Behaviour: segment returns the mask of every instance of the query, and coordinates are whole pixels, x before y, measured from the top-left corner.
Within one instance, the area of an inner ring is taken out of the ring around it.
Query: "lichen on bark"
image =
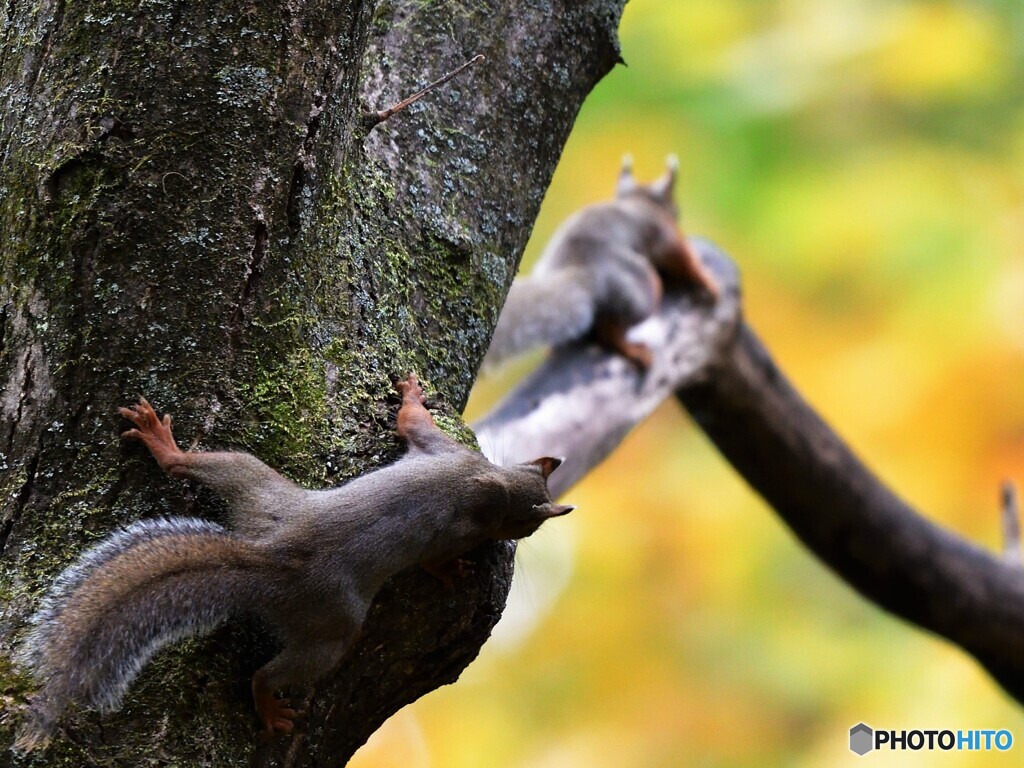
[[[166,479],[137,447],[120,445],[115,409],[143,392],[159,409],[173,411],[180,443],[195,447],[231,446],[251,451],[313,488],[339,482],[397,457],[392,380],[409,369],[421,373],[443,425],[454,430],[545,189],[582,99],[618,58],[615,34],[621,0],[498,2],[268,2],[145,0],[141,3],[45,0],[4,6],[0,36],[0,641],[0,658],[10,660],[31,611],[57,572],[117,525],[160,514],[221,514],[211,494]],[[333,678],[315,687],[301,737],[255,748],[247,678],[273,650],[265,630],[242,621],[163,652],[139,678],[121,712],[108,716],[78,713],[49,752],[26,765],[255,764],[342,762],[393,710],[456,676],[475,655],[501,610],[511,571],[511,551],[500,543],[478,552],[478,575],[451,594],[415,573],[402,574],[384,589],[359,643]],[[359,115],[392,102],[479,52],[488,61],[367,134]],[[6,662],[0,666],[0,751],[9,746],[27,682]]]

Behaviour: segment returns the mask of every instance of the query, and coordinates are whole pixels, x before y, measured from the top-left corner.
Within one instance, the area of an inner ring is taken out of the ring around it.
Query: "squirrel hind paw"
[[[278,699],[272,696],[261,700],[257,704],[258,714],[263,727],[259,734],[260,738],[267,741],[278,735],[289,735],[294,729],[294,721],[299,718],[300,714],[297,710],[291,707],[288,699]]]
[[[130,422],[143,432],[156,430],[162,427],[170,430],[170,420],[169,415],[165,415],[162,421],[152,406],[141,396],[139,402],[128,407],[118,407],[118,412],[123,418]]]
[[[38,713],[30,710],[27,718],[16,733],[12,748],[14,752],[23,755],[39,750],[45,750],[52,740],[54,727],[53,722],[43,717]]]
[[[653,354],[650,348],[644,344],[640,343],[627,343],[622,352],[623,356],[642,374],[649,370],[653,363]]]

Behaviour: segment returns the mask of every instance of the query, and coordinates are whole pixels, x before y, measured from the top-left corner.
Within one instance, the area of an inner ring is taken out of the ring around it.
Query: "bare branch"
[[[653,364],[643,377],[624,357],[610,355],[595,346],[573,345],[558,349],[497,408],[473,425],[483,452],[493,461],[507,464],[548,454],[567,457],[548,482],[554,496],[562,494],[611,453],[629,431],[684,385],[704,375],[710,363],[709,356],[727,345],[738,329],[740,305],[736,267],[707,242],[700,247],[719,284],[725,286],[721,299],[713,305],[693,291],[667,293],[662,311],[630,332],[630,340],[642,342],[656,352]]]
[[[639,329],[658,362],[642,383],[626,364],[594,349],[563,348],[478,425],[484,446],[493,441],[514,458],[556,452],[572,457],[551,479],[562,492],[610,453],[623,436],[652,410],[658,398],[675,388],[678,397],[724,455],[811,551],[869,600],[912,623],[943,636],[971,653],[1011,695],[1024,703],[1024,571],[954,533],[927,520],[885,486],[811,408],[785,378],[752,330],[739,317],[737,276],[725,255],[704,241],[697,248],[723,288],[724,301],[712,308],[668,291],[660,313]],[[667,365],[676,359],[690,361],[685,365]]]
[[[411,105],[428,93],[449,81],[474,64],[485,60],[485,55],[478,54],[455,69],[429,84],[419,91],[384,110],[376,112],[367,112],[362,115],[362,121],[365,128],[370,129]]]

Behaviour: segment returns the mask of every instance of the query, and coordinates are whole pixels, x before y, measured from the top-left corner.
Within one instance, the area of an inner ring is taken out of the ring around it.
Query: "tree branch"
[[[554,496],[562,494],[611,453],[631,429],[652,413],[657,406],[686,384],[704,378],[717,352],[728,345],[738,330],[740,311],[738,276],[732,262],[708,243],[701,243],[702,252],[723,288],[721,300],[712,305],[692,291],[667,291],[661,312],[633,331],[629,338],[646,343],[655,353],[654,363],[644,377],[624,357],[611,355],[592,345],[575,345],[558,349],[495,409],[473,425],[483,452],[493,461],[503,463],[526,461],[543,454],[567,457],[548,482]]]
[[[869,600],[909,622],[947,638],[975,657],[1012,696],[1024,702],[1024,572],[1000,557],[926,519],[883,484],[789,384],[753,331],[739,317],[737,274],[724,254],[709,243],[697,242],[698,250],[725,290],[723,303],[711,309],[669,291],[660,313],[635,331],[652,347],[657,363],[642,384],[627,364],[593,348],[556,350],[551,359],[477,426],[483,436],[494,436],[514,457],[557,450],[579,455],[564,477],[553,476],[562,492],[604,458],[628,430],[653,410],[659,395],[675,388],[678,397],[723,454],[812,552]],[[665,373],[666,361],[686,358],[693,364]]]

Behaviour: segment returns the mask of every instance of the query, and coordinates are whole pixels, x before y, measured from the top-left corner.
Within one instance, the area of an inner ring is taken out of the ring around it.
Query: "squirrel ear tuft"
[[[528,463],[539,466],[543,477],[546,480],[554,470],[558,468],[563,462],[565,458],[559,457],[541,457]]]
[[[665,202],[670,203],[672,202],[679,164],[677,155],[669,155],[666,159],[666,170],[665,174],[651,185],[651,191]]]
[[[631,155],[627,154],[623,156],[622,165],[618,179],[616,189],[616,196],[622,196],[627,194],[635,189],[637,185],[633,176],[633,161]]]
[[[562,505],[549,502],[544,504],[534,506],[533,510],[547,518],[561,516],[569,513],[576,509],[576,505]]]

